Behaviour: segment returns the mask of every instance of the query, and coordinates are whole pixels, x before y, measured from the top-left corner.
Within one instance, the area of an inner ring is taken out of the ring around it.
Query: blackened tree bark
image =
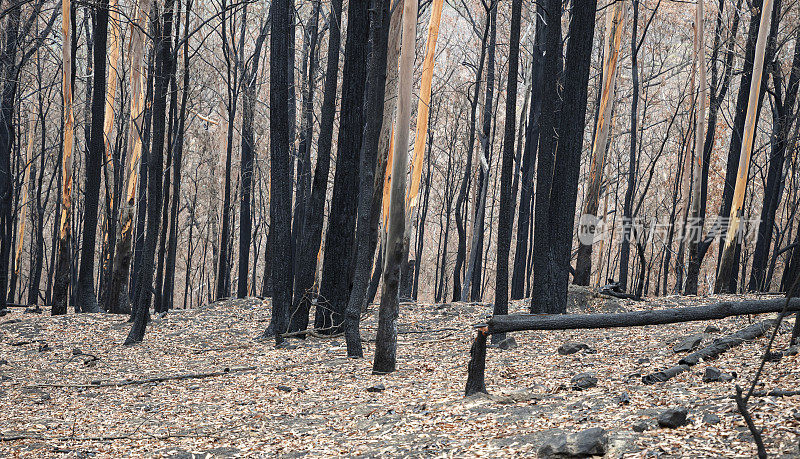
[[[453,301],[460,301],[462,290],[462,273],[466,259],[467,245],[466,223],[468,194],[470,186],[472,167],[472,159],[475,139],[477,115],[477,109],[486,54],[491,21],[487,10],[485,25],[482,37],[480,57],[478,61],[473,92],[470,98],[470,119],[468,140],[467,157],[464,173],[455,206],[455,216],[458,241],[453,278]]]
[[[309,321],[309,313],[316,270],[316,258],[320,247],[330,162],[333,127],[336,110],[336,99],[339,59],[341,12],[342,0],[332,0],[331,5],[326,74],[320,124],[316,165],[303,235],[300,245],[297,276],[296,276],[294,300],[291,313],[289,331],[293,332],[307,328]],[[271,248],[266,251],[271,252]]]
[[[248,295],[248,278],[252,228],[252,218],[250,209],[255,141],[253,125],[254,120],[258,71],[262,47],[267,35],[267,22],[261,25],[261,32],[257,39],[254,52],[251,58],[249,67],[244,69],[243,78],[245,86],[243,94],[241,163],[240,226],[239,253],[237,295],[241,299]]]
[[[351,288],[354,239],[358,194],[359,168],[358,160],[363,134],[363,106],[366,71],[364,64],[367,57],[369,20],[368,1],[350,3],[348,11],[347,39],[342,81],[342,101],[337,150],[337,159],[332,198],[324,250],[322,278],[320,288],[320,301],[317,307],[315,321],[315,328],[342,330],[344,315]]]
[[[511,187],[514,158],[514,134],[516,130],[516,115],[517,77],[519,66],[519,49],[522,0],[513,0],[512,5],[507,88],[506,99],[505,127],[500,184],[500,202],[498,231],[496,277],[495,298],[493,314],[498,315],[503,315],[508,313],[509,259],[513,218]],[[498,342],[504,339],[503,333],[492,337],[493,342]],[[587,49],[591,50],[591,41]],[[594,16],[594,7],[591,14]],[[578,160],[580,150],[578,148]]]
[[[172,57],[172,25],[175,0],[167,0],[162,15],[162,23],[157,27],[156,60],[155,68],[153,112],[152,116],[153,128],[152,148],[150,152],[148,166],[150,178],[148,182],[148,200],[147,223],[139,283],[135,293],[133,304],[134,323],[125,341],[126,345],[134,344],[142,341],[150,316],[150,303],[153,290],[154,258],[158,240],[161,220],[162,182],[159,178],[163,175],[163,156],[165,141],[167,91],[174,61]]]
[[[418,229],[415,241],[416,245],[414,264],[413,283],[411,297],[413,301],[417,301],[418,289],[421,265],[422,255],[424,247],[425,223],[429,207],[429,199],[431,187],[431,162],[433,139],[433,132],[429,132],[427,136],[427,146],[428,152],[425,158],[426,164],[426,170],[425,189],[423,203],[420,213],[418,223]]]
[[[5,310],[8,293],[8,274],[13,232],[13,185],[11,163],[12,145],[14,141],[14,104],[17,90],[16,65],[21,6],[17,5],[11,8],[6,24],[6,40],[2,55],[4,75],[4,81],[0,98],[0,245],[0,298],[0,311]]]
[[[270,178],[270,211],[271,231],[274,235],[272,247],[274,268],[274,272],[280,274],[273,277],[272,318],[271,327],[274,331],[276,346],[283,342],[282,334],[287,330],[289,316],[288,312],[292,302],[293,270],[291,243],[291,198],[292,192],[289,126],[288,87],[288,51],[289,25],[291,18],[290,1],[280,0],[271,3],[270,68],[270,157],[271,161]]]
[[[372,205],[375,183],[374,176],[383,116],[385,88],[386,84],[386,69],[389,23],[390,19],[390,0],[373,0],[370,7],[371,15],[369,30],[371,52],[367,74],[367,89],[364,99],[364,112],[369,114],[364,127],[360,155],[359,175],[358,218],[356,233],[356,255],[353,282],[345,313],[345,335],[349,358],[363,358],[359,328],[362,305],[367,289],[371,271],[371,263],[374,252],[371,248],[371,239],[377,230],[377,217],[373,230]]]
[[[180,211],[179,204],[180,204],[182,176],[181,172],[182,166],[182,157],[185,134],[185,124],[190,81],[188,37],[192,4],[192,0],[187,0],[184,21],[183,54],[183,85],[181,102],[178,114],[178,127],[173,145],[172,170],[174,183],[170,211],[169,230],[164,283],[162,294],[162,300],[164,304],[164,310],[173,309],[174,297],[175,271],[177,257],[178,219]],[[190,271],[187,267],[186,278],[190,277]]]
[[[532,83],[532,101],[530,107],[529,119],[525,135],[525,145],[523,155],[522,174],[516,245],[510,295],[511,299],[521,299],[524,295],[525,281],[527,270],[528,239],[530,230],[531,204],[533,196],[535,164],[540,132],[540,122],[543,93],[542,81],[543,73],[544,47],[544,37],[545,27],[542,18],[544,13],[541,5],[537,5],[536,26],[536,45],[534,49],[534,57]]]
[[[311,150],[313,135],[313,109],[319,61],[317,49],[319,30],[318,25],[321,6],[321,0],[315,0],[312,7],[312,12],[305,37],[301,77],[304,81],[303,96],[301,108],[301,120],[299,137],[297,183],[295,198],[295,206],[293,220],[292,237],[296,263],[300,261],[299,255],[303,238],[308,202],[311,191]],[[299,273],[301,268],[296,264],[294,272]]]
[[[166,157],[167,173],[164,174],[162,192],[163,196],[162,211],[163,220],[160,228],[159,245],[157,252],[157,259],[154,298],[154,311],[159,313],[168,311],[169,306],[163,295],[164,291],[165,265],[168,250],[167,246],[170,226],[169,221],[170,199],[173,174],[175,169],[173,160],[176,150],[176,139],[178,135],[176,131],[178,124],[177,120],[178,112],[177,65],[177,48],[174,52],[170,52],[171,66],[171,73],[169,77],[169,107],[166,140],[165,146],[167,153]],[[180,20],[182,9],[182,3],[178,1],[174,22],[175,26],[175,42],[180,41]]]
[[[106,54],[108,23],[108,0],[100,0],[95,7],[93,34],[93,68],[92,109],[90,141],[86,159],[86,171],[83,231],[80,266],[76,295],[77,302],[82,312],[98,312],[99,308],[94,290],[94,263],[99,201],[102,160],[105,152],[104,133],[104,123],[106,88]]]
[[[222,49],[226,64],[227,108],[228,115],[227,130],[226,155],[224,182],[224,194],[222,210],[222,218],[220,242],[218,253],[216,287],[215,299],[227,298],[230,294],[230,282],[231,268],[229,251],[231,247],[230,237],[231,213],[231,182],[232,152],[234,137],[234,126],[240,87],[239,76],[240,66],[238,62],[240,49],[230,45],[231,39],[227,34],[235,31],[229,31],[227,15],[227,3],[223,0],[222,5],[223,12],[221,16],[221,32],[223,44]],[[239,40],[241,46],[244,37]]]
[[[531,313],[557,312],[549,309],[554,302],[550,299],[551,291],[549,284],[551,274],[550,269],[547,224],[550,212],[550,200],[556,151],[558,122],[561,102],[558,87],[558,83],[562,68],[561,0],[547,0],[544,12],[546,16],[545,37],[545,48],[543,76],[543,96],[541,112],[541,127],[539,143],[535,203],[535,222],[533,236],[533,278],[531,292]]]
[[[138,195],[136,199],[136,226],[134,235],[133,264],[128,289],[128,297],[132,299],[135,291],[138,290],[144,249],[144,236],[146,227],[147,201],[147,195],[149,172],[148,164],[152,137],[152,123],[153,115],[152,104],[154,96],[155,64],[155,53],[151,51],[151,55],[148,60],[147,87],[144,101],[152,107],[148,109],[143,109],[143,125],[141,129],[141,158],[139,166],[139,174]],[[155,16],[151,22],[151,30],[155,33]],[[133,319],[135,310],[131,305],[130,310]],[[129,298],[120,298],[127,302]],[[118,257],[122,255],[118,251]]]
[[[772,93],[774,102],[773,109],[773,139],[769,163],[769,167],[766,185],[764,191],[757,241],[753,255],[753,263],[748,287],[749,291],[765,291],[770,288],[766,280],[766,271],[776,214],[777,209],[780,202],[783,189],[780,182],[784,167],[787,146],[789,142],[790,128],[796,116],[797,110],[793,109],[797,96],[800,79],[800,28],[796,33],[793,62],[784,100],[782,95],[783,91],[779,67],[776,62],[771,64],[774,89]]]
[[[637,43],[638,37],[638,12],[639,0],[633,0],[632,7],[633,18],[632,23],[631,50],[631,75],[633,88],[631,108],[630,142],[627,187],[623,207],[623,231],[620,246],[620,262],[619,285],[624,292],[627,288],[631,239],[637,237],[632,231],[633,227],[633,201],[635,197],[636,179],[636,168],[637,162],[636,153],[638,126],[637,128],[639,88],[638,57],[637,59],[638,49]]]
[[[559,131],[559,140],[555,166],[560,178],[553,181],[551,196],[549,226],[550,267],[553,304],[550,305],[550,312],[566,313],[567,305],[567,293],[575,213],[586,110],[591,54],[595,23],[596,0],[581,0],[572,3],[571,19],[566,57],[565,72],[570,77],[565,79]]]
[[[495,67],[496,33],[497,1],[491,0],[487,20],[490,25],[489,40],[487,51],[488,56],[485,99],[482,118],[482,131],[478,134],[481,146],[480,153],[481,157],[480,164],[481,168],[477,183],[476,205],[471,237],[470,250],[460,301],[466,301],[470,299],[475,302],[480,295],[480,268],[483,243],[483,231],[485,215],[486,198],[488,193],[491,134],[492,110],[494,99]]]

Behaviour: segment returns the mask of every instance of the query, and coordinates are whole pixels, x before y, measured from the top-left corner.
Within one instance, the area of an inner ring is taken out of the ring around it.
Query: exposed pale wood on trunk
[[[759,95],[763,71],[767,37],[769,32],[773,7],[773,0],[764,0],[758,35],[747,109],[745,121],[739,165],[730,213],[725,242],[715,285],[715,292],[726,291],[729,284],[729,278],[733,273],[736,245],[739,238],[739,229],[753,147]]]

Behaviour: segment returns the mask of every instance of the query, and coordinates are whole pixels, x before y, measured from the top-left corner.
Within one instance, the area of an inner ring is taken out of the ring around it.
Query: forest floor
[[[375,306],[362,323],[366,359],[347,359],[343,338],[292,340],[288,350],[253,340],[266,328],[270,315],[268,300],[228,300],[192,310],[178,310],[154,318],[142,345],[122,346],[129,327],[124,317],[105,314],[35,315],[17,309],[0,320],[0,457],[152,457],[333,456],[534,456],[543,442],[558,433],[602,427],[609,432],[609,457],[754,457],[756,449],[732,398],[735,382],[744,385],[753,378],[768,336],[732,349],[710,364],[702,363],[664,384],[643,385],[641,375],[675,365],[681,356],[671,349],[682,337],[703,332],[712,324],[721,330],[704,334],[704,344],[763,318],[742,317],[706,322],[611,330],[514,333],[519,347],[510,350],[488,349],[486,380],[490,396],[462,397],[473,325],[491,312],[487,305],[451,304],[403,304],[399,321],[398,372],[373,377],[371,367],[376,320]],[[789,397],[753,397],[750,406],[771,456],[799,457],[800,397]],[[800,360],[796,354],[766,365],[761,389],[800,390]],[[571,306],[574,312],[650,309],[651,303],[604,299],[584,292]],[[689,424],[675,429],[657,428],[655,418],[663,409],[680,406],[689,410]],[[708,364],[738,376],[734,382],[702,383],[702,375]],[[589,370],[599,379],[596,387],[581,391],[569,389],[572,376]],[[720,297],[669,297],[657,299],[657,304],[694,305],[718,301]],[[595,351],[559,356],[556,348],[568,341],[585,343]],[[137,383],[143,379],[219,371],[219,376]],[[774,346],[778,351],[788,346],[791,319],[785,322]],[[712,426],[702,420],[707,413],[718,415],[720,422]],[[525,312],[525,303],[516,302],[511,312]],[[639,434],[631,429],[637,422],[649,429]]]

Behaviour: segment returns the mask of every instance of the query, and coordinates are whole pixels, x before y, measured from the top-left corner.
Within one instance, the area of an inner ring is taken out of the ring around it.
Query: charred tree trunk
[[[317,152],[317,160],[310,199],[308,206],[305,226],[299,252],[298,269],[295,285],[294,301],[292,307],[289,331],[293,332],[307,328],[317,263],[316,259],[320,246],[329,171],[333,128],[336,109],[336,99],[339,59],[341,12],[342,0],[332,0],[331,6],[326,75]],[[269,255],[272,251],[271,245],[267,251]]]
[[[800,29],[796,34],[793,62],[784,100],[782,96],[782,79],[777,65],[772,65],[774,107],[773,112],[773,140],[769,163],[768,175],[763,197],[762,208],[758,231],[758,236],[753,256],[753,263],[748,288],[752,291],[765,291],[769,289],[769,284],[766,278],[766,271],[773,230],[775,224],[776,212],[781,200],[781,195],[784,187],[780,184],[784,166],[786,151],[789,141],[790,129],[796,115],[794,108],[800,84]]]
[[[632,53],[631,58],[632,62],[631,69],[633,89],[631,111],[630,146],[627,186],[623,207],[623,232],[620,247],[620,266],[619,283],[622,290],[627,290],[631,239],[638,237],[632,232],[633,224],[633,203],[636,185],[636,167],[637,161],[636,152],[638,128],[637,127],[639,87],[638,58],[637,60],[638,48],[637,44],[638,36],[638,12],[639,0],[633,0],[632,13],[633,11],[631,46]]]
[[[142,259],[142,268],[138,285],[134,298],[134,323],[125,341],[126,345],[142,342],[150,316],[150,306],[153,290],[154,258],[157,245],[161,220],[162,182],[160,178],[163,174],[163,154],[165,146],[165,137],[167,94],[173,61],[172,56],[172,25],[175,0],[167,0],[162,16],[162,23],[158,28],[156,49],[156,74],[154,80],[153,124],[153,141],[148,163],[150,179],[148,183],[148,200],[147,223]]]
[[[525,145],[523,157],[520,201],[517,232],[517,236],[510,295],[511,299],[520,299],[524,297],[525,281],[527,276],[528,240],[530,236],[531,228],[530,224],[534,186],[534,178],[536,158],[540,133],[540,123],[543,93],[542,85],[543,81],[544,43],[545,24],[542,19],[543,11],[541,5],[537,5],[536,26],[536,44],[533,57],[532,94],[528,124],[525,136]]]
[[[550,271],[547,223],[549,219],[551,192],[556,152],[558,122],[560,118],[560,95],[558,89],[558,83],[562,70],[561,0],[547,0],[545,8],[546,19],[545,34],[545,52],[543,74],[543,96],[541,112],[541,132],[539,142],[535,204],[535,222],[533,236],[533,276],[530,309],[532,313],[552,313],[551,306],[554,302],[550,299],[551,291],[549,284],[552,273]]]
[[[255,147],[254,123],[257,82],[261,50],[267,35],[267,23],[261,26],[261,32],[257,39],[255,50],[250,60],[251,67],[244,69],[243,78],[245,85],[243,96],[242,129],[241,164],[241,174],[240,229],[237,297],[243,298],[248,295],[248,278],[252,230],[251,202],[253,166]]]
[[[494,100],[495,68],[496,33],[497,2],[493,0],[490,3],[487,20],[490,28],[487,52],[487,70],[485,100],[483,108],[482,129],[479,134],[480,144],[480,172],[477,183],[478,191],[472,230],[469,255],[463,286],[461,290],[461,301],[476,301],[480,295],[480,267],[482,254],[486,200],[488,191],[491,136],[492,107]]]
[[[505,132],[504,136],[500,185],[500,201],[498,233],[495,298],[493,314],[498,315],[503,315],[508,313],[509,262],[511,237],[513,226],[513,212],[511,200],[511,191],[514,157],[514,134],[516,130],[516,119],[517,77],[519,69],[519,47],[522,0],[513,0],[512,5],[508,74],[506,97]],[[495,343],[503,340],[505,335],[499,334],[492,338]],[[594,8],[591,15],[594,16]]]
[[[271,231],[275,234],[272,242],[273,262],[278,269],[273,271],[280,274],[273,277],[272,318],[271,326],[274,331],[276,346],[282,343],[282,333],[287,330],[289,317],[288,313],[292,302],[293,268],[291,245],[291,196],[292,192],[291,169],[288,93],[288,43],[292,11],[288,2],[277,1],[272,3],[271,8],[272,19],[270,41],[270,149],[271,153],[270,186],[270,211]]]
[[[363,130],[360,155],[359,176],[359,190],[357,216],[355,269],[352,287],[345,312],[345,335],[349,358],[363,358],[359,328],[361,312],[369,281],[371,264],[374,252],[371,248],[371,240],[377,228],[377,217],[373,228],[373,218],[372,205],[375,182],[375,171],[385,98],[387,49],[390,17],[390,0],[372,0],[371,5],[371,19],[369,28],[371,51],[367,73],[366,92],[364,99],[364,113],[369,114]]]
[[[468,213],[468,194],[471,182],[472,162],[476,129],[477,111],[483,71],[485,63],[489,32],[491,27],[490,16],[487,11],[487,16],[481,43],[481,51],[476,74],[474,87],[470,102],[470,119],[467,154],[464,176],[462,180],[455,206],[455,215],[458,243],[453,276],[453,301],[460,301],[462,292],[462,273],[466,259],[467,249],[466,217]]]
[[[369,22],[368,1],[350,3],[348,13],[347,38],[342,80],[342,104],[337,149],[337,161],[323,259],[323,268],[320,289],[321,301],[316,310],[315,328],[342,330],[345,311],[352,286],[354,241],[358,195],[359,170],[358,157],[361,148],[363,133],[363,107],[366,71],[364,62],[367,58]]]

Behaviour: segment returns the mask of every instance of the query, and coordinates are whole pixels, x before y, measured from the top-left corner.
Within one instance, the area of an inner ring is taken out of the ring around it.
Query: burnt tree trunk
[[[336,99],[339,59],[341,12],[342,0],[332,0],[331,5],[326,74],[321,116],[316,165],[303,235],[300,245],[297,275],[290,319],[289,331],[293,332],[306,329],[309,323],[309,312],[311,304],[317,263],[316,259],[320,246],[329,171],[333,128],[336,111]],[[273,248],[269,247],[266,253],[271,254]]]
[[[372,205],[375,182],[374,177],[383,117],[384,100],[386,81],[386,69],[389,23],[390,19],[390,0],[372,0],[371,5],[371,22],[369,28],[371,51],[367,73],[367,89],[364,99],[364,112],[369,114],[363,130],[360,154],[359,177],[359,190],[357,215],[355,272],[353,278],[353,284],[345,311],[345,334],[349,358],[363,358],[359,328],[361,312],[369,281],[373,254],[371,242],[376,225],[373,230]]]
[[[355,230],[358,195],[359,169],[358,158],[361,148],[363,133],[363,105],[366,74],[364,63],[367,58],[369,22],[368,1],[350,3],[348,11],[347,40],[345,47],[345,60],[343,68],[341,113],[337,149],[337,161],[325,245],[320,293],[321,298],[316,310],[315,328],[342,330],[345,311],[351,289]]]
[[[498,315],[508,314],[509,261],[511,240],[511,234],[513,227],[513,215],[511,190],[514,158],[514,134],[516,130],[516,102],[518,81],[520,28],[522,0],[513,0],[512,5],[508,75],[506,98],[505,131],[504,137],[500,183],[500,200],[497,251],[495,298],[493,314]],[[499,334],[492,337],[493,342],[498,342],[503,340],[505,335]],[[594,8],[591,15],[594,16]]]

